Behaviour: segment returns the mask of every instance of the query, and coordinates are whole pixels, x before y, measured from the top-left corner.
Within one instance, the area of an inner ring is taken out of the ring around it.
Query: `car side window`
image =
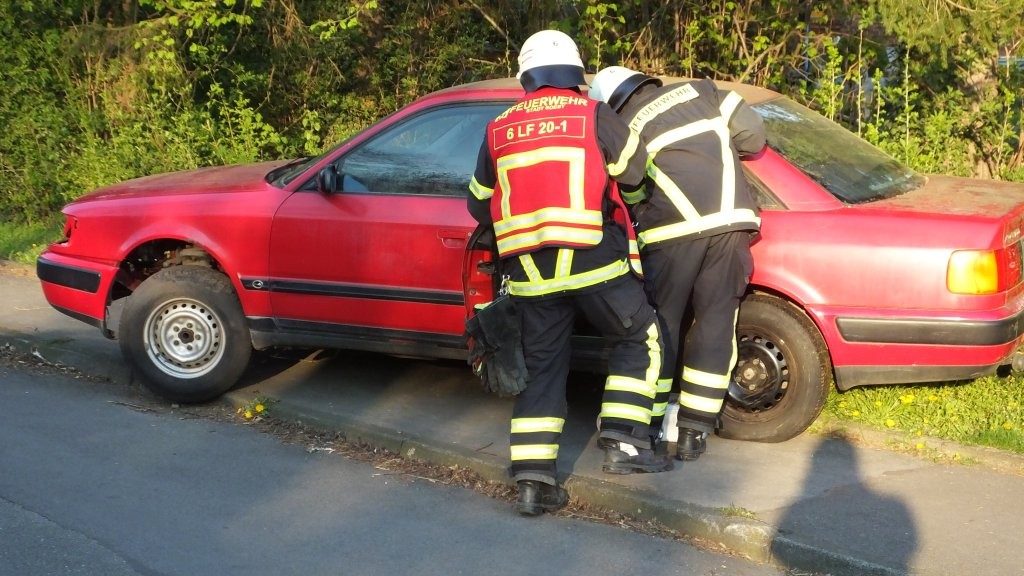
[[[752,191],[755,202],[760,209],[784,209],[785,207],[760,179],[755,176],[744,166],[743,174]]]
[[[478,153],[488,123],[509,107],[509,103],[488,103],[483,104],[439,107],[427,110],[387,130],[355,148],[340,159],[337,165],[342,192],[455,196],[465,196],[474,171]]]

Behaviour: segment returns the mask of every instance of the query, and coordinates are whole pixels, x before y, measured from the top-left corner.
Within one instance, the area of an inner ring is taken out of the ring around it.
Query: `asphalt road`
[[[569,516],[517,517],[509,502],[410,475],[392,472],[333,453],[315,451],[231,420],[203,418],[165,403],[148,401],[128,385],[75,379],[74,374],[44,374],[9,363],[0,366],[0,576],[73,575],[266,575],[371,574],[376,575],[596,574],[779,575],[778,570],[659,538]]]

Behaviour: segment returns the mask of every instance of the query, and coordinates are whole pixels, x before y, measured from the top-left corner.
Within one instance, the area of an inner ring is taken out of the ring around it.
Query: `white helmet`
[[[612,66],[600,70],[593,79],[589,87],[589,97],[608,103],[618,113],[632,94],[643,85],[650,83],[662,86],[661,80],[621,66]]]
[[[550,86],[562,88],[572,88],[585,84],[583,64],[576,43],[566,34],[557,30],[543,30],[532,35],[524,42],[518,58],[519,70],[517,77],[527,92],[531,92],[543,86]]]

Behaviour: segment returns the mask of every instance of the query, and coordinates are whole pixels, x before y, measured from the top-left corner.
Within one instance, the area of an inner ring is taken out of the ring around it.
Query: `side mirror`
[[[322,193],[327,194],[331,194],[337,192],[338,188],[338,175],[337,170],[333,164],[331,164],[321,169],[317,176],[317,190]]]

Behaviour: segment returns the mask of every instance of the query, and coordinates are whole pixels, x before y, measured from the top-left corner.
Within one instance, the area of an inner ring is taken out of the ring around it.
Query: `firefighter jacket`
[[[489,124],[470,186],[469,211],[480,223],[493,225],[499,254],[509,276],[509,292],[516,296],[544,296],[572,290],[584,290],[631,272],[640,273],[639,251],[626,208],[613,177],[635,186],[644,178],[647,157],[638,138],[610,108],[571,89],[544,87],[527,95]]]
[[[672,240],[683,240],[735,230],[758,231],[760,223],[759,212],[741,168],[739,156],[759,153],[767,143],[763,121],[736,92],[720,91],[711,80],[700,80],[660,87],[653,85],[643,86],[628,100],[620,113],[645,142],[652,161],[648,172],[654,185],[647,198],[644,192],[625,198],[628,203],[639,203],[635,209],[641,247]]]

